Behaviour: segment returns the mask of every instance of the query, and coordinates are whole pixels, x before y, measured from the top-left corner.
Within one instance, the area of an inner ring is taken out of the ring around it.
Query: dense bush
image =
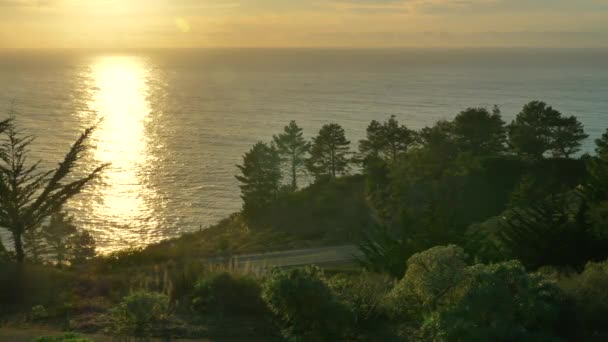
[[[490,265],[467,266],[465,253],[461,248],[454,246],[440,246],[412,256],[407,262],[408,268],[406,273],[387,297],[387,306],[392,318],[399,326],[398,328],[423,340],[438,341],[535,341],[539,340],[548,341],[569,337],[576,327],[571,308],[562,292],[557,286],[539,275],[529,275],[519,262],[513,261]]]
[[[237,315],[258,314],[266,312],[265,305],[261,298],[261,287],[255,279],[245,276],[236,275],[224,272],[208,275],[196,283],[194,290],[194,298],[192,304],[193,311],[203,314],[233,314]]]
[[[492,265],[477,265],[466,268],[466,278],[461,285],[464,291],[462,298],[452,305],[441,307],[427,318],[422,329],[422,335],[430,340],[445,341],[560,341],[569,331],[567,322],[572,322],[566,314],[564,296],[556,285],[537,275],[529,275],[518,261],[513,261]]]
[[[582,273],[564,277],[558,280],[558,284],[570,298],[574,301],[576,308],[576,312],[585,335],[582,339],[597,341],[604,341],[608,339],[608,260],[600,263],[589,263]]]
[[[388,307],[394,318],[399,319],[407,318],[412,319],[420,318],[424,315],[436,311],[439,307],[451,305],[457,301],[461,295],[466,265],[465,260],[466,256],[463,250],[455,245],[445,246],[439,246],[414,255],[407,262],[408,268],[406,274],[397,284],[388,297]]]
[[[263,290],[263,298],[281,326],[284,338],[290,341],[338,341],[344,335],[348,326],[348,311],[337,299],[324,281],[322,271],[317,268],[310,267],[305,269],[281,270],[274,270],[269,279],[265,282]]]
[[[346,306],[350,312],[355,325],[359,326],[373,323],[385,317],[385,311],[383,306],[385,297],[392,288],[394,283],[388,276],[379,274],[369,273],[363,273],[352,276],[342,274],[335,276],[330,280],[329,284],[331,288],[337,296]]]
[[[62,336],[48,336],[40,337],[34,340],[34,342],[92,342],[92,340],[85,338],[79,337],[79,335],[70,333],[68,333]]]
[[[146,292],[137,292],[123,298],[123,301],[112,311],[114,322],[114,332],[122,335],[135,336],[146,336],[161,325],[166,322],[170,315],[168,297],[160,293]]]

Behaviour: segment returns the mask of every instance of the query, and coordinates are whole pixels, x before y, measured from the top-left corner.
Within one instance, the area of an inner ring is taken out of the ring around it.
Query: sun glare
[[[146,97],[148,92],[146,81],[148,71],[144,61],[134,57],[103,57],[96,61],[92,67],[92,77],[95,84],[92,107],[103,120],[96,134],[96,142],[97,146],[95,156],[99,161],[111,163],[111,167],[106,174],[106,185],[102,191],[101,196],[103,203],[97,210],[104,216],[127,223],[137,218],[141,218],[149,212],[146,202],[147,191],[142,181],[142,176],[139,171],[147,162],[147,138],[145,132],[145,123],[150,110]]]

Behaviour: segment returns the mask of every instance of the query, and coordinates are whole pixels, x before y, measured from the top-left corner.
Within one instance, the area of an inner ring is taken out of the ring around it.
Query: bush
[[[238,276],[227,273],[218,273],[207,276],[196,283],[194,291],[194,298],[192,302],[192,307],[195,312],[203,314],[217,313],[221,315],[226,314],[257,314],[266,312],[266,308],[264,303],[261,298],[261,287],[256,280],[245,276]]]
[[[76,334],[69,333],[62,336],[48,336],[40,337],[34,340],[34,342],[91,342],[93,341],[87,338],[82,338],[80,337]]]
[[[160,293],[148,292],[136,292],[124,298],[122,302],[113,310],[113,316],[115,327],[115,332],[124,335],[147,336],[156,328],[166,322],[170,315],[169,308],[169,301],[168,297]]]
[[[303,269],[295,269],[287,271],[281,270],[274,270],[269,278],[265,283],[263,289],[263,298],[272,312],[276,317],[282,327],[283,335],[288,341],[336,341],[342,338],[348,326],[348,313],[346,309],[337,299],[324,281],[322,272],[319,268],[310,267]]]
[[[364,273],[354,276],[338,275],[331,279],[330,286],[339,299],[344,303],[350,312],[354,323],[358,326],[365,325],[376,321],[384,317],[385,311],[383,306],[385,297],[393,287],[393,282],[388,276],[384,275],[369,273]]]
[[[558,285],[563,289],[567,296],[574,301],[577,315],[581,323],[585,336],[580,339],[603,341],[608,340],[608,260],[600,263],[591,263],[587,264],[583,272],[559,280]]]
[[[402,280],[398,282],[387,298],[387,307],[394,318],[402,319],[406,316],[418,320],[423,315],[435,311],[438,307],[454,303],[461,295],[461,286],[464,276],[464,272],[466,265],[465,261],[466,255],[462,249],[453,245],[435,247],[423,252],[415,254],[407,261],[408,268]]]
[[[517,260],[493,265],[477,265],[466,268],[466,279],[462,286],[465,292],[462,298],[453,305],[441,307],[427,318],[422,328],[424,339],[439,341],[559,341],[569,332],[567,322],[571,321],[563,309],[565,303],[563,295],[557,286],[538,275],[529,275]]]
[[[49,315],[45,307],[41,305],[37,305],[37,306],[32,307],[31,314],[31,319],[35,321],[36,320],[40,320],[45,319],[49,317]]]

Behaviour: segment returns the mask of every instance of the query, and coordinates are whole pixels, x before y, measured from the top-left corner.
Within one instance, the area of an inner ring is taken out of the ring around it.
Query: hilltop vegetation
[[[565,116],[542,101],[526,104],[513,122],[505,124],[498,108],[468,108],[452,119],[417,131],[404,126],[393,116],[382,122],[372,121],[356,151],[338,123],[325,124],[309,142],[294,121],[268,142],[258,142],[247,152],[237,170],[244,209],[206,230],[136,250],[129,250],[91,258],[92,243],[72,226],[67,215],[52,213],[48,222],[29,230],[31,237],[25,240],[25,265],[14,254],[0,250],[6,261],[0,265],[1,316],[9,322],[22,319],[81,332],[116,332],[123,336],[259,338],[263,340],[311,341],[489,341],[598,341],[607,340],[608,286],[608,131],[596,143],[595,155],[579,153],[587,135],[575,116]],[[225,259],[243,253],[356,243],[364,254],[356,266],[346,269],[243,270],[226,265],[209,265],[204,258]],[[34,254],[36,236],[54,248],[51,259]],[[57,238],[49,244],[49,231]]]

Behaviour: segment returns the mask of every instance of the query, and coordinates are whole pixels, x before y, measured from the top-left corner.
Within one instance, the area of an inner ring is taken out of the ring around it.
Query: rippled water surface
[[[67,206],[81,225],[93,231],[103,251],[145,244],[210,225],[240,208],[239,190],[234,175],[241,156],[255,141],[268,139],[293,118],[312,136],[323,123],[336,122],[343,125],[351,141],[362,139],[367,124],[373,119],[383,120],[392,114],[412,128],[421,128],[440,119],[449,119],[465,107],[500,105],[507,121],[511,120],[525,102],[536,99],[544,100],[565,113],[578,115],[591,136],[595,138],[608,127],[608,50],[474,50],[470,51],[414,50],[219,50],[110,52],[88,51],[0,51],[0,112],[8,113],[12,101],[19,125],[38,137],[33,149],[37,158],[43,158],[48,168],[58,162],[82,129],[99,122],[93,141],[95,147],[85,159],[88,168],[101,163],[112,162],[103,182],[90,187]],[[592,149],[591,138],[585,149]]]

